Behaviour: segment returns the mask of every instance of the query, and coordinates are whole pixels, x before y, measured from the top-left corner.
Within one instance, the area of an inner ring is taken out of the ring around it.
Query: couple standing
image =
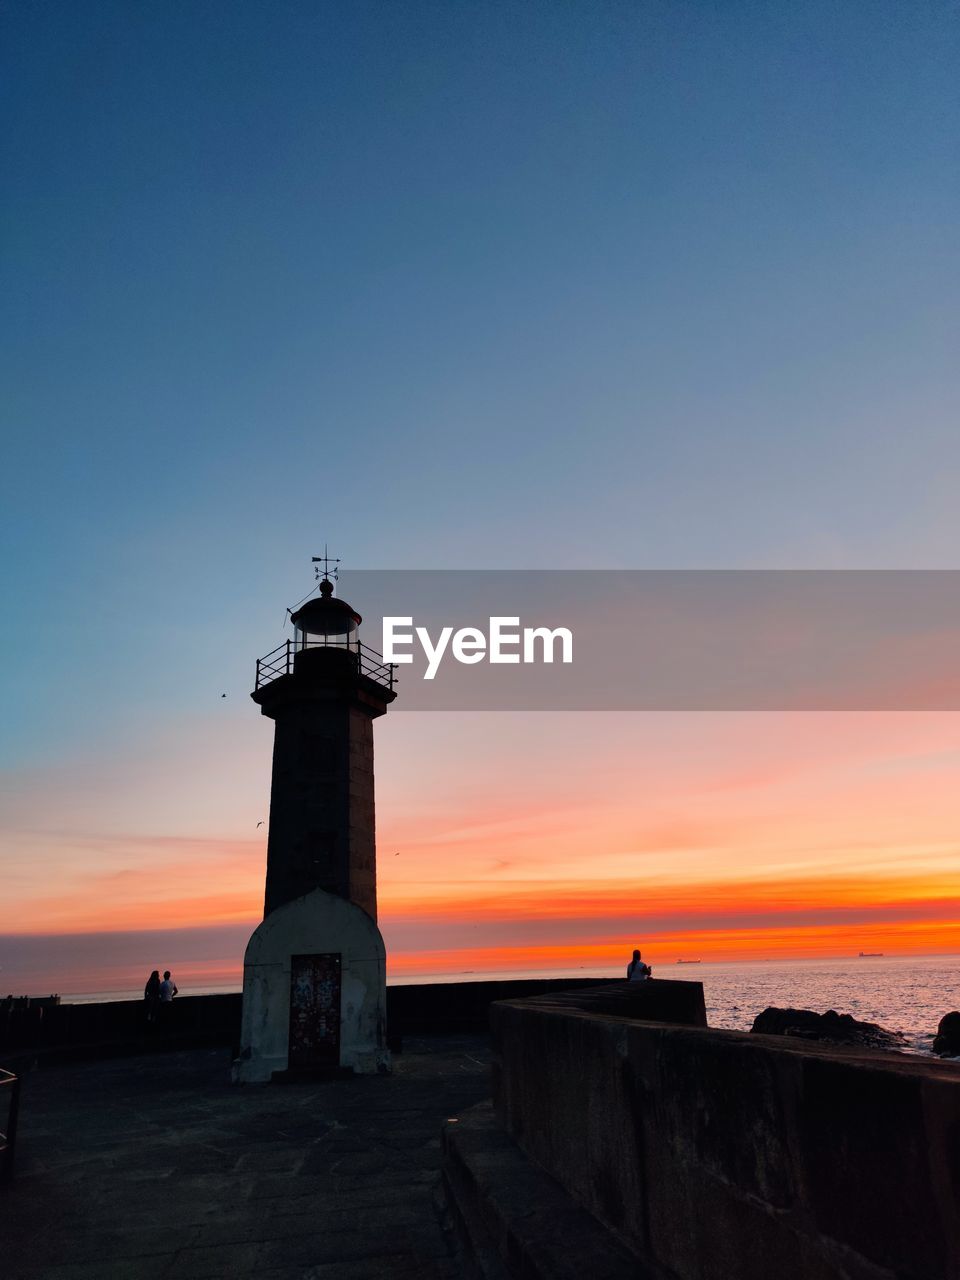
[[[178,988],[172,979],[170,971],[164,971],[163,980],[160,979],[159,971],[155,970],[150,974],[145,987],[144,994],[148,1022],[155,1021],[162,1006],[171,1004],[178,992]]]

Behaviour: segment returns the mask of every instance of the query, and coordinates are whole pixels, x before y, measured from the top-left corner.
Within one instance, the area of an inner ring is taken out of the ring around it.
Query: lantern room
[[[298,651],[316,647],[357,648],[359,640],[357,632],[362,618],[347,602],[334,596],[333,583],[325,576],[319,584],[320,596],[312,598],[290,615],[295,629],[294,648]]]

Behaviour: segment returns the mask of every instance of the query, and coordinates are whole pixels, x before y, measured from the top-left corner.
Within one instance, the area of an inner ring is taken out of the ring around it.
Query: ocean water
[[[669,974],[659,967],[657,977],[695,977],[703,983],[709,1025],[748,1031],[757,1013],[768,1006],[808,1008],[821,1012],[831,1009],[902,1032],[913,1050],[929,1053],[940,1018],[949,1010],[960,1009],[960,956],[884,957],[855,959],[672,966]]]
[[[655,965],[655,977],[702,981],[709,1026],[748,1031],[757,1013],[769,1006],[809,1008],[821,1012],[832,1009],[903,1032],[912,1051],[929,1053],[938,1023],[944,1013],[960,1007],[960,955],[906,957],[900,956],[832,959]],[[575,967],[565,969],[503,972],[479,971],[396,977],[396,983],[456,982],[521,978],[621,976],[606,967]],[[63,995],[64,1003],[82,1003],[139,998],[142,988]],[[238,984],[195,984],[177,975],[182,995],[216,994],[238,990]]]
[[[748,1031],[756,1015],[768,1006],[804,1008],[822,1012],[832,1009],[903,1033],[911,1050],[929,1053],[940,1018],[949,1010],[960,1009],[960,955],[907,956],[654,965],[654,977],[702,981],[709,1026]],[[530,973],[468,973],[423,979],[417,981],[465,981],[482,979],[561,976],[557,971]],[[578,968],[566,971],[564,976],[612,977],[609,968]]]

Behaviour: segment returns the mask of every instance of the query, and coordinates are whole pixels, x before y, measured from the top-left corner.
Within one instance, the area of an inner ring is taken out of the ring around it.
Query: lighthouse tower
[[[360,615],[336,593],[326,571],[315,596],[291,615],[295,637],[258,661],[253,699],[275,724],[264,916],[245,952],[241,1049],[233,1070],[237,1081],[267,1081],[275,1074],[346,1068],[362,1073],[389,1069],[385,1022],[385,948],[376,923],[376,874],[373,725],[394,699],[394,669],[359,640]]]

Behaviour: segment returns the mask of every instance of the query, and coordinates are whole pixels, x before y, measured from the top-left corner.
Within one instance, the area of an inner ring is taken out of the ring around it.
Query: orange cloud
[[[859,950],[912,955],[960,952],[960,910],[951,921],[884,923],[859,927],[854,940],[844,948],[834,927],[689,930],[648,934],[625,933],[599,940],[550,945],[455,948],[389,953],[388,969],[391,980],[440,975],[544,971],[572,974],[579,968],[591,971],[602,970],[619,975],[633,947],[640,945],[647,960],[656,965],[674,965],[678,957],[718,961],[855,956]]]
[[[394,975],[598,964],[618,970],[623,949],[640,941],[662,964],[691,951],[712,958],[960,949],[960,837],[954,812],[960,716],[609,716],[398,716],[378,725],[378,798],[381,919]],[[222,764],[230,743],[188,739],[180,753],[164,743],[165,775],[158,785],[155,755],[98,761],[9,784],[4,887],[8,926],[20,935],[254,925],[262,910],[266,800],[269,736],[261,735],[247,771],[233,776]]]

